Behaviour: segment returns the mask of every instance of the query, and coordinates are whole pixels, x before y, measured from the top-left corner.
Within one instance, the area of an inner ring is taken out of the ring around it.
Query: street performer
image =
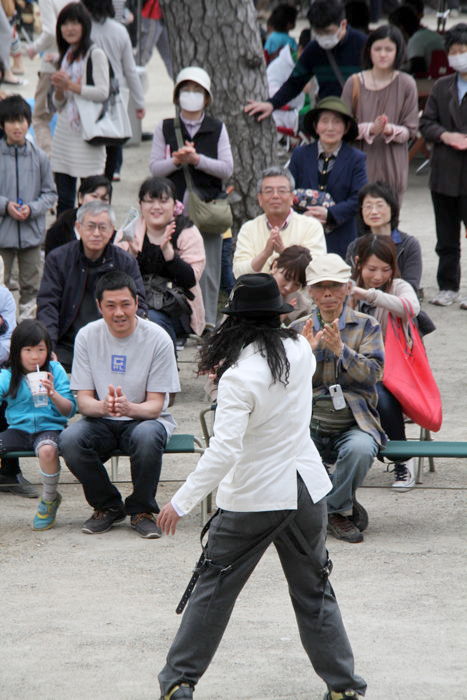
[[[310,436],[311,401],[307,386],[311,388],[315,362],[309,343],[295,331],[281,327],[280,315],[293,309],[283,301],[274,279],[266,273],[239,276],[224,313],[228,316],[201,351],[200,371],[214,373],[219,391],[213,438],[195,470],[159,514],[158,523],[165,534],[174,534],[180,518],[217,487],[217,511],[210,522],[207,544],[191,583],[199,577],[164,667],[159,676],[162,700],[189,700],[198,681],[208,667],[222,638],[235,602],[247,580],[269,545],[274,543],[287,581],[303,645],[316,672],[327,685],[326,700],[343,700],[365,694],[366,682],[354,673],[354,660],[335,595],[328,579],[331,567],[325,545],[327,514],[325,495],[330,491],[331,483]],[[298,689],[291,689],[291,697],[299,693]]]

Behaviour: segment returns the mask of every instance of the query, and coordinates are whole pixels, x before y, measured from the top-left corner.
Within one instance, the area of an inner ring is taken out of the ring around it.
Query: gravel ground
[[[103,536],[89,537],[80,532],[80,524],[90,515],[80,487],[64,468],[61,489],[63,500],[55,529],[41,534],[30,531],[35,501],[0,493],[0,587],[4,619],[1,638],[0,698],[30,700],[41,697],[45,700],[142,700],[158,697],[157,675],[179,622],[174,610],[199,555],[199,510],[183,520],[176,537],[144,542],[124,522]],[[355,653],[357,670],[368,680],[370,700],[442,700],[466,695],[465,598],[465,497],[467,485],[465,460],[437,460],[435,473],[424,473],[422,485],[403,495],[390,492],[391,476],[379,462],[373,466],[360,497],[371,517],[364,544],[356,546],[329,539],[329,548],[335,566],[332,577]],[[196,691],[197,700],[300,700],[320,698],[324,689],[301,648],[286,585],[274,550],[269,550],[237,603],[229,628],[214,661]],[[440,439],[466,440],[467,385],[466,381],[467,313],[456,307],[441,309],[424,304],[439,328],[427,338],[426,346],[443,395],[444,417]],[[421,238],[424,258],[423,284],[427,300],[435,291],[434,225],[426,174],[412,175],[402,214],[401,229]],[[180,353],[183,391],[174,408],[180,431],[200,434],[198,413],[207,404],[201,380],[195,376],[195,347],[191,345]],[[122,182],[116,185],[114,200],[120,222],[147,172],[150,145],[146,141],[138,148],[126,148]],[[148,67],[152,83],[148,93],[148,113],[143,126],[149,131],[160,117],[170,115],[170,82],[156,56]],[[195,464],[195,457],[167,456],[157,499],[164,504]],[[26,60],[29,83],[21,92],[32,97],[36,65]],[[33,459],[24,461],[24,475],[38,483],[37,465]],[[120,479],[128,478],[128,461],[121,460]],[[464,292],[467,297],[466,266],[464,261]],[[122,493],[128,493],[128,483],[122,483]]]

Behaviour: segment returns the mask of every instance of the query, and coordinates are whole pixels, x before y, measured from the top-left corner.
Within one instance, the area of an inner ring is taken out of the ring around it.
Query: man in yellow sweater
[[[263,171],[257,189],[258,202],[264,213],[252,220],[246,222],[239,231],[233,262],[233,267],[235,278],[244,274],[262,272],[269,273],[272,261],[286,248],[291,245],[300,245],[308,248],[313,257],[326,254],[326,244],[322,225],[317,219],[295,213],[292,208],[294,181],[288,170],[280,167],[271,167]]]

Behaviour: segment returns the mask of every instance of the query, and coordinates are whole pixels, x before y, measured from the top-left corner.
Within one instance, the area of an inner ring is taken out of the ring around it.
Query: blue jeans
[[[222,239],[221,277],[221,289],[230,294],[235,283],[235,278],[233,274],[232,262],[233,254],[232,250],[233,244],[233,238]]]
[[[59,441],[60,450],[70,470],[83,486],[85,497],[89,504],[96,510],[107,510],[111,508],[123,508],[122,495],[111,482],[103,463],[109,459],[113,451],[119,449],[130,456],[131,472],[133,491],[125,500],[125,509],[128,514],[159,512],[155,497],[162,464],[162,457],[167,440],[167,433],[163,425],[157,419],[139,420],[116,420],[86,417],[72,424],[61,433]]]
[[[347,513],[352,511],[353,495],[362,483],[378,452],[378,445],[372,436],[356,427],[352,427],[348,430],[329,437],[319,436],[312,431],[311,436],[323,460],[328,463],[335,463],[335,470],[331,477],[333,486],[332,490],[327,496],[328,513]]]

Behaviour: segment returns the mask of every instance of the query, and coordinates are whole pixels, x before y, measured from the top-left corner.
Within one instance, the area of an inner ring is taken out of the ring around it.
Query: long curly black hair
[[[229,316],[209,338],[200,350],[200,358],[198,368],[199,373],[214,373],[216,385],[226,370],[236,363],[242,350],[252,343],[256,343],[261,356],[266,358],[274,383],[278,381],[286,387],[289,379],[290,365],[282,341],[288,338],[297,339],[298,334],[294,329],[281,327],[280,318],[277,314],[266,317],[263,313],[260,317],[237,315]]]

